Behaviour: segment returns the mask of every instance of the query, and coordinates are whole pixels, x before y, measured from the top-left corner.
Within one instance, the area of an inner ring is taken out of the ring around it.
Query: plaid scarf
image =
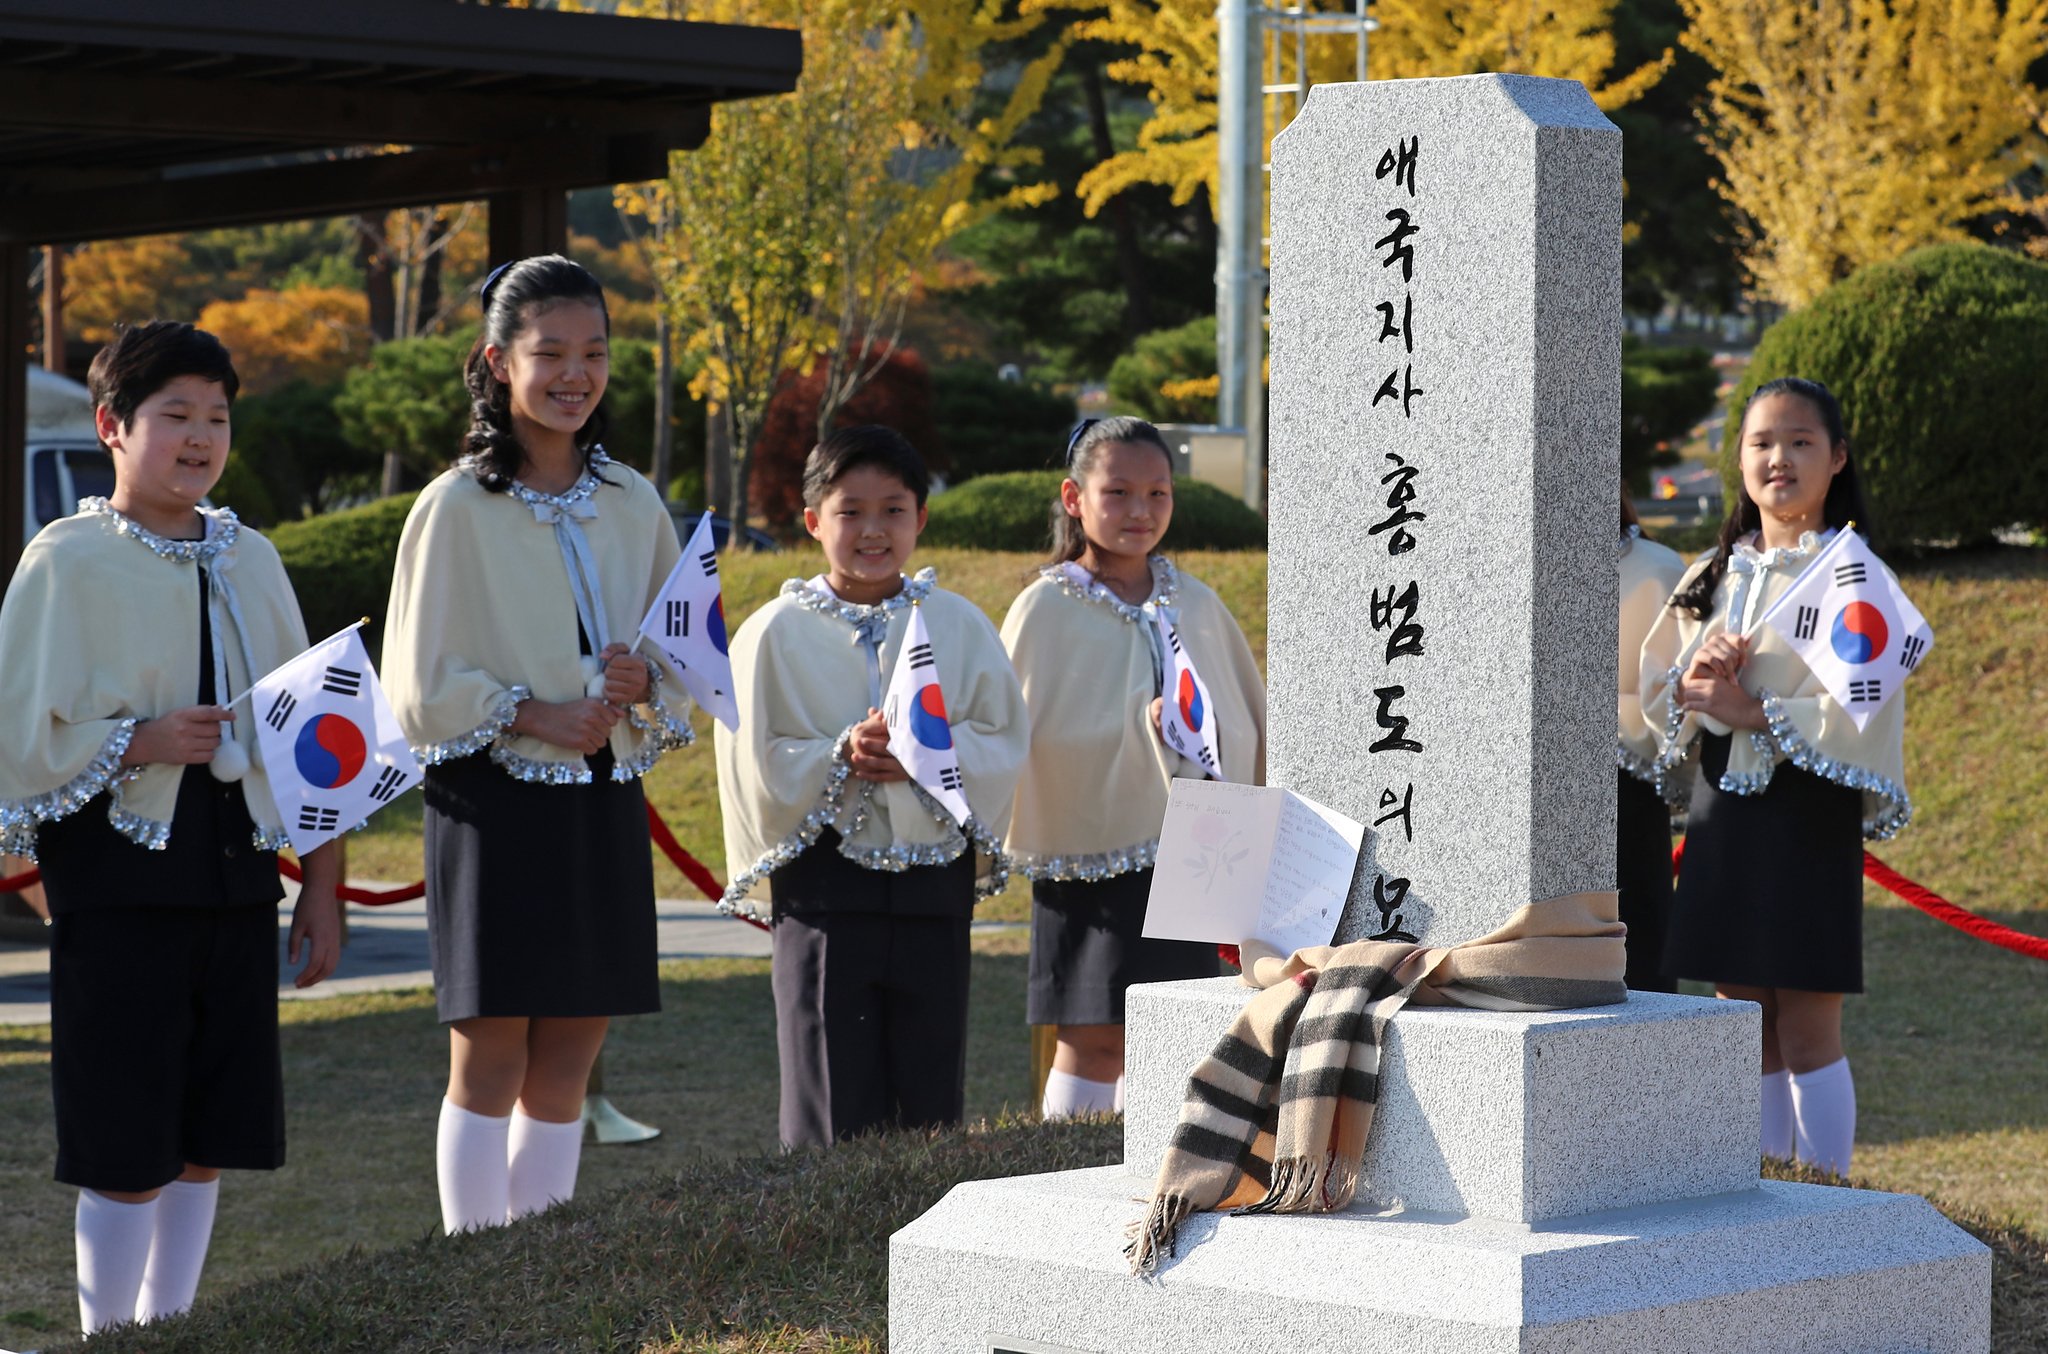
[[[1173,1250],[1177,1229],[1194,1212],[1226,1207],[1240,1213],[1336,1211],[1352,1201],[1374,1108],[1386,1025],[1407,1002],[1526,1012],[1612,1004],[1626,1001],[1624,936],[1613,891],[1559,896],[1522,907],[1499,930],[1450,948],[1370,941],[1300,950],[1290,957],[1244,947],[1244,981],[1262,990],[1247,1003],[1214,1051],[1196,1067],[1145,1217],[1133,1225],[1127,1251],[1135,1273],[1148,1274]]]

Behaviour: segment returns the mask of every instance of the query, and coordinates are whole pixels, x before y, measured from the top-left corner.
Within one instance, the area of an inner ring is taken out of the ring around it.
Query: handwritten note
[[[1146,937],[1235,944],[1254,937],[1284,952],[1330,942],[1342,913],[1363,838],[1363,824],[1283,788],[1176,778],[1169,797],[1143,930]]]

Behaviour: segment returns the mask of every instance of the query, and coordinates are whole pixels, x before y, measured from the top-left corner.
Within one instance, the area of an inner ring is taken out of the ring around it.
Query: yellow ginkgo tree
[[[794,94],[719,104],[706,145],[672,157],[667,179],[619,189],[619,205],[648,224],[641,237],[678,333],[701,360],[692,393],[710,401],[726,432],[731,461],[724,506],[734,521],[745,521],[755,439],[769,403],[786,374],[822,361],[826,373],[817,422],[822,434],[836,410],[879,370],[898,337],[918,276],[948,239],[996,210],[1045,199],[1054,188],[1025,182],[1039,152],[1013,143],[1064,55],[1065,41],[1020,70],[1005,71],[992,116],[981,111],[982,96],[997,83],[984,63],[993,46],[1030,33],[1043,18],[1020,18],[1001,0],[930,0],[911,13],[880,0],[722,0],[689,6],[690,19],[799,27],[804,37],[804,70]],[[974,200],[975,180],[990,169],[1017,180],[1010,193]],[[656,0],[637,12],[681,17],[676,0]]]
[[[1742,258],[1755,294],[1785,306],[1800,306],[1862,264],[1894,258],[1917,246],[1963,237],[1965,222],[1999,207],[2035,136],[2039,96],[2026,77],[2029,67],[2048,53],[2048,0],[1818,0],[1762,5],[1742,0],[1681,0],[1688,24],[1681,40],[1714,68],[1702,117],[1723,174],[1715,187],[1741,213]]]

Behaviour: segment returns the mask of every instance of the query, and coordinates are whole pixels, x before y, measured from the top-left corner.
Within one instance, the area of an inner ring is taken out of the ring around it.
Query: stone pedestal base
[[[1177,1254],[1150,1281],[1132,1278],[1120,1248],[1125,1226],[1141,1213],[1145,1182],[1120,1167],[963,1184],[891,1240],[890,1346],[894,1354],[979,1354],[1008,1349],[1117,1354],[1285,1350],[1292,1354],[1487,1354],[1491,1351],[1651,1354],[1667,1351],[1986,1351],[1989,1341],[1990,1252],[1915,1196],[1775,1183],[1680,1203],[1599,1212],[1538,1226],[1416,1213],[1238,1217],[1204,1213],[1182,1228]]]

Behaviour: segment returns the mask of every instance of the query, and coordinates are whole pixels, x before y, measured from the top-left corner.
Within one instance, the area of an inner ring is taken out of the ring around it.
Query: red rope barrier
[[[40,881],[40,870],[32,868],[21,874],[0,880],[0,894],[19,892],[35,885]]]
[[[424,880],[389,890],[368,890],[344,884],[337,888],[337,895],[344,901],[367,906],[381,906],[410,901],[423,897],[425,890]],[[280,855],[278,862],[279,874],[294,882],[302,882],[303,874],[297,862]]]
[[[1866,850],[1863,855],[1863,872],[1866,878],[1891,892],[1929,916],[1974,937],[2021,955],[2048,961],[2048,938],[2032,936],[1971,912],[1901,875]],[[1681,837],[1675,845],[1672,854],[1674,876],[1678,872],[1684,855],[1685,839]]]
[[[648,812],[650,834],[654,842],[693,885],[714,902],[723,897],[724,887],[710,871],[683,848],[650,802]],[[736,918],[765,931],[771,929],[767,923],[741,913],[733,913]]]
[[[1866,850],[1864,854],[1864,875],[1930,916],[1972,936],[2016,953],[2048,962],[2048,938],[2031,936],[1970,912],[1900,875]]]

